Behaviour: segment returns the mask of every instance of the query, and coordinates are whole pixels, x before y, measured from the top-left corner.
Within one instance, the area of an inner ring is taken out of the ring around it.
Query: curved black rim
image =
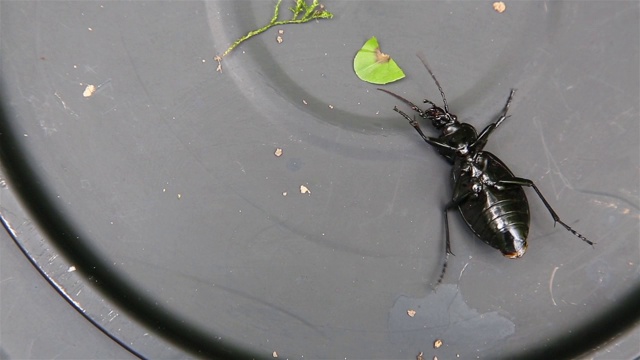
[[[15,134],[2,104],[0,104],[0,160],[13,187],[33,218],[41,227],[46,235],[65,256],[73,261],[86,278],[91,278],[100,292],[123,310],[132,318],[138,321],[168,341],[191,353],[200,357],[226,359],[254,359],[263,357],[227,342],[221,341],[209,332],[179,320],[174,314],[140,291],[116,271],[82,240],[88,237],[79,233],[62,215],[44,189],[40,186],[41,182],[20,145],[16,140]],[[68,295],[60,290],[55,281],[37,263],[22,245],[20,240],[14,237],[7,223],[2,218],[2,223],[16,243],[34,266],[59,293],[86,318],[108,336],[136,356],[144,358],[142,354],[112,334],[78,307]]]

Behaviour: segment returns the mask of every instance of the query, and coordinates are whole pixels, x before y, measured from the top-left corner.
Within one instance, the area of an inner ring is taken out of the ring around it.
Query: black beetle
[[[415,118],[411,118],[397,107],[393,109],[407,119],[425,141],[432,146],[452,165],[451,180],[453,191],[452,200],[444,207],[446,254],[442,270],[437,284],[441,283],[446,271],[448,257],[451,253],[448,219],[448,211],[457,206],[465,222],[474,234],[487,244],[501,251],[504,256],[512,259],[521,257],[526,251],[530,220],[529,206],[523,187],[532,187],[550,213],[555,223],[559,223],[569,231],[590,245],[595,244],[574,230],[560,219],[534,183],[528,179],[516,177],[508,167],[495,155],[483,150],[492,132],[508,117],[507,113],[516,89],[511,90],[509,97],[497,121],[488,125],[479,135],[473,125],[458,122],[456,115],[450,113],[443,90],[423,56],[418,56],[437,85],[443,101],[443,109],[427,98],[423,102],[431,106],[424,111],[408,100],[385,89],[377,89],[391,95],[407,104],[424,119],[430,120],[434,128],[442,132],[438,138],[428,137],[424,134]]]

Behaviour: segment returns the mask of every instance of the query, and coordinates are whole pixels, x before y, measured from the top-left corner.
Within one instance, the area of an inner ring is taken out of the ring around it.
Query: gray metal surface
[[[428,357],[490,358],[520,356],[556,348],[622,305],[640,285],[639,204],[639,6],[637,2],[507,2],[506,13],[496,13],[489,2],[326,2],[335,19],[283,27],[283,44],[276,43],[277,28],[245,43],[223,61],[223,74],[216,73],[213,57],[240,36],[270,20],[274,2],[33,2],[1,2],[3,119],[1,214],[7,228],[60,292],[109,335],[144,356],[152,358],[250,353],[271,358],[273,350],[285,358],[414,358],[421,351]],[[554,224],[534,192],[528,191],[532,220],[528,253],[520,260],[509,260],[474,238],[458,215],[451,216],[453,252],[444,284],[432,291],[444,256],[442,208],[451,195],[447,165],[392,108],[399,102],[358,79],[352,71],[353,55],[374,34],[408,76],[387,88],[419,103],[424,97],[439,102],[439,93],[415,54],[424,52],[445,90],[452,112],[481,129],[496,117],[512,87],[518,88],[510,117],[492,137],[486,149],[499,155],[518,176],[533,179],[563,220],[597,243],[593,249]],[[614,354],[637,355],[636,334],[605,343],[595,342],[579,349],[602,347],[601,358]],[[101,86],[91,97],[82,96],[89,84]],[[432,348],[436,338],[445,341],[441,349]],[[312,193],[299,193],[302,184]]]

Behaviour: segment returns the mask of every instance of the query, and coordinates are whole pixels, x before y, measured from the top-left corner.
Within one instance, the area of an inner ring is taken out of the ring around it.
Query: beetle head
[[[432,104],[432,107],[424,111],[424,118],[431,121],[435,129],[441,130],[445,127],[455,124],[457,121],[457,116],[449,113],[440,107],[436,106]]]

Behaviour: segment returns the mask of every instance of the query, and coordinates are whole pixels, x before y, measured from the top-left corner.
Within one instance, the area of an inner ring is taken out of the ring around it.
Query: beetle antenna
[[[423,53],[418,53],[417,55],[435,82],[437,86],[443,100],[444,108],[445,112],[449,115],[449,111],[445,95],[440,84],[436,78],[434,74],[428,64],[426,58]]]

